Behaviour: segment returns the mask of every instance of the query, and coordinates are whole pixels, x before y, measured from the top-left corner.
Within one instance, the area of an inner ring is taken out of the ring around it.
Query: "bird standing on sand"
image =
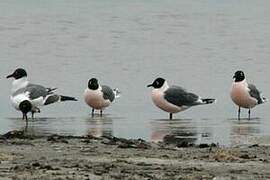
[[[255,107],[256,105],[261,104],[267,101],[267,100],[256,87],[256,86],[252,84],[248,84],[245,78],[244,72],[242,71],[236,71],[233,77],[234,81],[232,84],[232,86],[230,94],[232,101],[239,107],[238,110],[238,120],[240,120],[240,117],[241,107],[249,109],[248,112],[248,119],[250,119],[250,114],[251,108]]]
[[[34,118],[34,113],[39,112],[40,112],[40,106],[48,105],[56,102],[65,101],[78,101],[73,97],[66,96],[55,94],[54,91],[57,88],[46,88],[40,85],[33,84],[29,83],[28,79],[27,78],[27,74],[25,70],[21,68],[18,68],[11,74],[6,77],[7,78],[14,78],[13,82],[12,83],[11,96],[11,100],[12,104],[16,110],[20,110],[23,114],[23,119],[27,119],[27,113],[30,112],[32,113],[32,118]]]
[[[94,114],[95,109],[100,110],[100,114],[102,117],[102,114],[103,110],[111,104],[114,100],[116,98],[120,97],[120,92],[116,89],[112,89],[108,86],[104,85],[100,85],[98,84],[98,80],[95,78],[91,78],[88,82],[88,86],[85,90],[83,95],[84,97],[85,102],[91,107],[92,107],[92,117]]]
[[[170,113],[170,119],[172,119],[172,114],[175,113],[185,110],[193,106],[198,105],[210,104],[216,101],[214,100],[216,99],[209,99],[211,98],[204,99],[195,94],[188,92],[184,89],[182,87],[176,86],[172,86],[170,87],[165,79],[161,78],[156,78],[153,83],[148,85],[147,87],[153,87],[152,94],[152,99],[155,105],[161,109],[165,111]]]

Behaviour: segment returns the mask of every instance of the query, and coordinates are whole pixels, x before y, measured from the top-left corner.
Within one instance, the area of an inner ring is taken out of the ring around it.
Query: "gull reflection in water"
[[[164,142],[170,144],[191,143],[195,143],[195,142],[198,138],[197,128],[193,125],[192,119],[176,119],[172,120],[164,119],[165,120],[159,119],[161,120],[153,120],[151,123],[152,132],[151,135],[151,141],[156,142]]]
[[[232,145],[247,144],[251,144],[256,143],[256,140],[257,138],[260,134],[260,124],[261,126],[260,119],[258,118],[254,118],[249,120],[247,119],[236,120],[236,119],[231,121],[231,143]]]
[[[63,135],[67,135],[78,136],[85,135],[86,130],[89,123],[88,120],[86,122],[85,117],[56,117],[58,118],[50,117],[38,117],[34,119],[29,119],[28,126],[25,126],[25,121],[24,121],[20,118],[9,118],[11,122],[11,130],[24,130],[27,134],[31,135],[40,136],[46,136],[54,134]]]
[[[108,136],[112,136],[113,134],[113,129],[112,131],[113,125],[113,123],[112,118],[108,117],[107,118],[104,114],[101,118],[101,116],[95,116],[87,119],[87,123],[88,127],[87,131],[87,135],[90,135],[95,137]]]
[[[34,119],[29,118],[28,123],[24,123],[26,122],[20,118],[7,118],[12,122],[11,126],[11,130],[15,130],[24,131],[25,134],[33,136],[47,136],[51,134],[55,134],[59,132],[50,127],[50,122],[53,122],[57,120],[58,119],[54,118],[44,117],[40,118],[39,117]]]

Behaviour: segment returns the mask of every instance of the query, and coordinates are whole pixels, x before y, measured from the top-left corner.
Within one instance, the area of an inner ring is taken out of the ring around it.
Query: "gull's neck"
[[[160,90],[164,92],[165,91],[169,88],[169,86],[166,80],[163,85],[160,89]]]
[[[237,82],[233,82],[232,86],[233,88],[236,87],[241,87],[248,88],[248,84],[245,78],[244,80]]]
[[[12,90],[11,88],[12,93],[13,93],[22,88],[24,88],[29,84],[29,80],[28,82],[27,77],[22,77],[24,78],[16,79],[12,82]]]
[[[237,83],[242,84],[246,84],[247,82],[245,78],[244,80],[236,82],[234,81],[232,81],[236,84],[239,84]]]

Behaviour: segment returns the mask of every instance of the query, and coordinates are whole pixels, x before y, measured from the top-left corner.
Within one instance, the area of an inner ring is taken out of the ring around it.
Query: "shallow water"
[[[0,133],[4,133],[10,130],[24,128],[24,122],[20,120],[21,114],[17,112],[11,107],[9,100],[11,81],[4,78],[19,66],[27,69],[31,82],[38,83],[51,87],[57,87],[60,94],[78,97],[79,101],[56,104],[42,108],[42,113],[38,114],[36,120],[29,123],[28,130],[34,133],[49,134],[54,133],[80,135],[91,134],[98,136],[106,134],[127,138],[142,138],[153,141],[159,141],[172,134],[182,139],[197,143],[212,142],[224,145],[250,144],[257,143],[270,144],[269,103],[261,105],[252,110],[252,117],[250,121],[244,119],[240,121],[236,120],[237,114],[237,107],[230,101],[229,94],[233,73],[240,68],[245,71],[249,82],[255,83],[266,97],[270,97],[269,92],[269,66],[270,28],[269,20],[270,14],[269,8],[270,2],[266,0],[257,1],[247,0],[231,1],[198,1],[192,0],[146,1],[140,0],[135,2],[123,0],[114,1],[84,0],[75,1],[71,0],[51,0],[47,1],[35,0],[11,0],[9,1],[0,1],[0,34],[1,90],[0,99],[1,105],[0,114],[1,120]],[[213,97],[218,99],[216,104],[204,106],[198,106],[174,115],[175,120],[171,121],[167,120],[168,114],[156,108],[151,102],[150,91],[146,86],[159,76],[166,78],[170,84],[180,85],[204,97]],[[101,84],[106,84],[120,89],[122,96],[109,108],[105,112],[105,116],[91,118],[89,108],[83,103],[82,94],[90,77],[97,77]],[[242,110],[242,116],[247,118],[247,111]]]

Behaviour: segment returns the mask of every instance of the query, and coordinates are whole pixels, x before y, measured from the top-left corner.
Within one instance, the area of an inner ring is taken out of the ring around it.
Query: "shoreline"
[[[220,147],[215,144],[183,144],[179,145],[162,143],[154,143],[145,141],[141,139],[127,139],[110,136],[105,136],[97,138],[92,136],[65,136],[55,135],[39,137],[24,135],[23,131],[12,131],[0,136],[0,179],[92,179],[96,180],[111,179],[202,179],[265,179],[270,178],[270,147],[256,144],[249,146],[245,145],[236,147]]]

